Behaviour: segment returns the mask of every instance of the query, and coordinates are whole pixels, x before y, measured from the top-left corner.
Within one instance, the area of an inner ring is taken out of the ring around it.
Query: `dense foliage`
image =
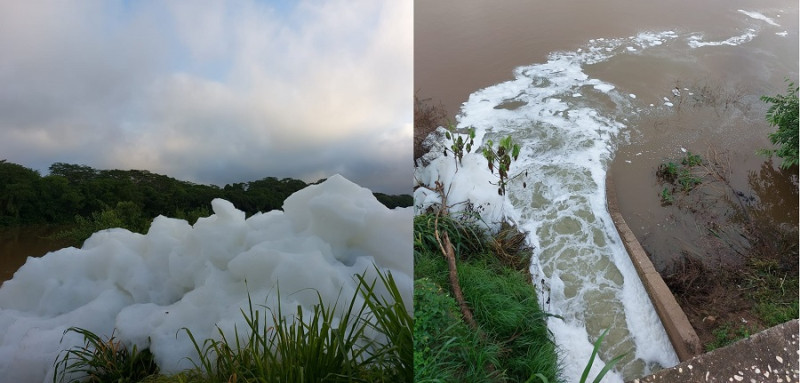
[[[249,182],[229,184],[221,188],[217,186],[197,184],[142,170],[99,170],[83,165],[56,163],[50,166],[50,174],[42,177],[38,172],[18,164],[0,160],[0,226],[31,224],[72,223],[77,220],[128,219],[150,219],[158,215],[186,218],[208,211],[211,199],[218,198],[226,199],[249,215],[281,208],[284,199],[309,185],[303,181],[289,178],[280,179],[269,177]],[[375,193],[378,200],[388,207],[410,206],[413,200],[410,195],[389,195]],[[113,211],[119,217],[103,217],[103,212]]]
[[[798,87],[790,82],[785,95],[767,96],[762,96],[760,100],[772,104],[768,110],[766,117],[767,121],[773,126],[779,127],[777,132],[769,134],[769,138],[772,143],[779,146],[778,150],[768,152],[776,154],[784,160],[780,165],[783,169],[798,165],[798,139],[799,135],[798,106]]]

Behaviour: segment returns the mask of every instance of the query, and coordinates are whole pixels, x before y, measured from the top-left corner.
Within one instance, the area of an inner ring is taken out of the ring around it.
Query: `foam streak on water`
[[[602,360],[609,360],[618,354],[628,353],[620,365],[620,373],[609,377],[608,381],[620,381],[641,376],[660,366],[671,366],[678,362],[661,324],[633,267],[608,213],[605,198],[606,168],[625,129],[622,118],[634,108],[628,95],[617,92],[614,86],[584,74],[583,66],[606,60],[618,54],[635,54],[660,45],[680,42],[676,33],[670,32],[644,33],[624,39],[596,39],[577,51],[552,53],[546,63],[517,68],[515,79],[475,92],[463,106],[458,127],[474,127],[496,142],[501,137],[509,134],[524,147],[519,159],[513,166],[512,174],[528,172],[513,182],[508,192],[517,222],[529,234],[529,240],[535,249],[531,270],[545,310],[564,318],[549,318],[548,324],[563,355],[566,381],[576,381],[591,353],[593,343],[606,328],[610,329],[600,353]],[[515,105],[511,110],[503,109],[503,105]]]

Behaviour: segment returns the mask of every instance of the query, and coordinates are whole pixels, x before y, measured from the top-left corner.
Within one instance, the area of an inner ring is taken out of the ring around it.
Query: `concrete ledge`
[[[693,383],[698,382],[774,382],[778,383],[789,382],[797,382],[800,377],[798,366],[798,319],[775,326],[733,344],[696,357],[671,368],[659,371],[652,375],[632,381],[634,383],[675,382]]]
[[[652,263],[619,211],[616,193],[610,173],[608,171],[606,182],[606,194],[608,209],[628,253],[663,325],[677,355],[681,363],[701,353],[702,349],[699,338],[682,309],[678,304],[670,290],[654,267]]]

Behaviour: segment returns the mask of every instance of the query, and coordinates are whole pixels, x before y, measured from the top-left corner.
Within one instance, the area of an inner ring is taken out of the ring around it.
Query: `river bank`
[[[649,258],[663,261],[657,268],[682,308],[698,335],[704,351],[709,351],[773,326],[798,317],[797,296],[797,277],[798,242],[797,225],[773,220],[765,211],[775,208],[756,197],[750,198],[734,189],[724,179],[715,178],[709,173],[696,172],[699,182],[692,191],[676,193],[673,203],[656,205],[651,209],[671,209],[672,224],[661,224],[658,235],[664,238],[673,238],[669,263],[653,256],[654,251],[664,251],[663,247],[651,248],[648,242],[641,243]],[[695,240],[688,242],[674,240],[685,227],[693,227]],[[785,176],[772,181],[795,182],[797,168],[784,172],[774,172]],[[707,160],[705,169],[712,169],[720,165],[713,160]],[[790,200],[781,208],[791,210],[797,203],[796,198],[793,205]],[[765,161],[764,169],[773,169],[772,161]],[[758,189],[765,192],[769,189]]]

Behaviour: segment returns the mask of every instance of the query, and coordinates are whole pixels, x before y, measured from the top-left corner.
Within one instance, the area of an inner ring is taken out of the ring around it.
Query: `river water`
[[[756,149],[770,146],[765,136],[772,130],[762,119],[767,108],[757,97],[786,91],[785,78],[798,79],[798,3],[787,1],[630,1],[578,2],[439,0],[415,2],[415,87],[420,97],[440,101],[457,118],[458,128],[474,127],[489,140],[510,134],[524,148],[512,174],[528,173],[510,185],[509,197],[535,251],[531,269],[545,309],[565,319],[552,318],[547,322],[564,357],[567,381],[577,380],[591,352],[591,343],[607,328],[611,329],[599,354],[604,360],[628,352],[608,382],[632,379],[678,362],[606,211],[605,176],[611,168],[623,213],[638,236],[657,231],[664,218],[653,206],[658,206],[657,188],[652,179],[657,163],[689,151],[697,153],[712,151],[726,154],[736,172],[730,184],[746,193],[754,189],[746,174],[774,174],[774,165],[764,169],[764,158],[754,155]],[[776,219],[797,225],[796,185],[786,181],[775,188],[773,205],[787,205],[785,209],[776,209]],[[649,235],[651,251],[669,253],[670,241]]]
[[[33,226],[24,226],[26,227],[4,228],[0,229],[0,286],[5,281],[11,279],[16,271],[24,264],[28,257],[40,257],[49,252],[68,246],[69,241],[52,239],[48,237],[64,228],[55,227]]]

